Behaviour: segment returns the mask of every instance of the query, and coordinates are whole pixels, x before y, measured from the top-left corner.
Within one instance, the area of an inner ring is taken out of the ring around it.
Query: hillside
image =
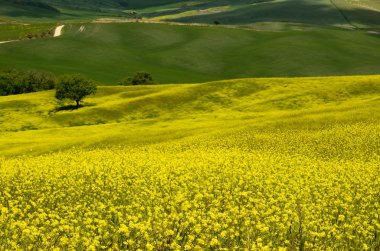
[[[374,29],[380,28],[380,7],[377,0],[360,0],[356,1],[344,0],[205,0],[186,1],[176,0],[162,0],[158,1],[144,0],[108,0],[104,1],[96,0],[81,0],[77,1],[69,0],[35,0],[31,1],[19,0],[0,0],[1,7],[0,16],[9,17],[16,19],[39,20],[49,18],[53,20],[90,20],[98,17],[141,18],[151,20],[165,20],[178,22],[214,24],[215,22],[226,25],[234,25],[271,30],[286,27],[295,27],[299,29],[305,26],[317,26],[338,27],[352,29]]]
[[[0,0],[0,250],[145,250],[149,251],[180,250],[208,251],[219,250],[272,250],[276,251],[351,250],[380,251],[380,0]]]
[[[207,83],[124,87],[118,86],[101,87],[96,95],[86,99],[85,106],[78,110],[58,109],[52,91],[4,97],[0,97],[0,183],[1,189],[0,205],[2,224],[0,235],[0,249],[23,248],[49,250],[55,249],[170,250],[225,250],[246,248],[256,250],[296,250],[303,246],[307,250],[323,249],[340,250],[377,250],[380,245],[379,231],[380,151],[380,76],[357,76],[353,77],[242,79]]]
[[[274,23],[284,23],[289,26],[308,25],[360,28],[380,27],[380,7],[377,1],[373,0],[362,0],[358,1],[340,0],[288,0],[284,1],[250,0],[239,0],[237,1],[227,0],[221,1],[192,1],[185,4],[181,3],[162,6],[162,5],[152,8],[137,10],[143,17],[147,17],[164,20],[171,20],[179,22],[213,23],[217,21],[222,24],[247,25],[253,25],[258,26],[266,24],[270,27],[275,27]]]
[[[277,127],[283,130],[296,130],[300,132],[326,129],[336,125],[349,125],[359,123],[379,123],[379,88],[380,76],[364,76],[362,77],[300,78],[290,79],[246,79],[186,85],[168,85],[125,87],[101,87],[96,96],[86,99],[86,106],[78,110],[56,110],[57,104],[51,91],[14,96],[0,97],[1,118],[0,122],[1,142],[0,150],[1,154],[21,153],[28,149],[36,153],[60,149],[77,145],[94,146],[112,144],[124,144],[131,145],[168,141],[194,135],[200,136],[211,132],[226,134],[245,128],[250,130],[275,132]]]
[[[39,1],[17,0],[0,0],[0,16],[15,18],[25,17],[25,16],[33,18],[56,18],[60,16],[60,11],[56,8],[48,4]]]
[[[100,23],[85,23],[81,24],[67,24],[63,30],[63,37],[0,44],[0,68],[41,69],[59,74],[68,73],[82,73],[104,84],[115,84],[123,78],[141,70],[150,72],[159,83],[183,83],[208,81],[246,77],[272,77],[342,75],[373,74],[380,73],[379,63],[380,59],[380,41],[377,34],[370,34],[365,31],[350,31],[331,29],[315,29],[299,31],[275,32],[266,32],[220,27],[207,27],[168,25],[162,24],[116,23],[104,24]],[[85,27],[84,32],[79,32],[81,25]]]

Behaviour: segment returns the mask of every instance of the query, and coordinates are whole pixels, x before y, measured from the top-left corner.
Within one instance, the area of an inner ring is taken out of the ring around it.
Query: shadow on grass
[[[67,106],[62,106],[56,107],[53,111],[53,112],[66,111],[71,111],[76,110],[82,107],[84,107],[84,105],[78,105],[80,106],[72,105],[65,105]]]
[[[63,111],[74,111],[84,107],[88,107],[95,106],[95,104],[87,104],[83,105],[78,105],[80,106],[72,105],[68,105],[58,106],[51,111],[53,113]]]

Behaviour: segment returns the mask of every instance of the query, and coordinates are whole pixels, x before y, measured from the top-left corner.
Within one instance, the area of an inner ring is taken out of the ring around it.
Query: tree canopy
[[[26,71],[12,70],[0,70],[0,96],[18,94],[34,92],[54,89],[56,79],[54,75],[50,73],[37,71],[33,70]]]
[[[140,71],[142,72],[137,72],[132,76],[124,79],[119,83],[122,85],[144,85],[153,84],[155,83],[151,74],[146,72]]]
[[[85,76],[78,74],[74,75],[65,75],[61,77],[56,87],[56,92],[55,96],[58,100],[62,100],[67,99],[75,101],[78,109],[80,103],[84,97],[91,94],[95,94],[97,90],[97,86],[93,81],[88,79]]]

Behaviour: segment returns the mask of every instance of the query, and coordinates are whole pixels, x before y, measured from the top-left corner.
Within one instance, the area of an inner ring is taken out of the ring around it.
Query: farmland
[[[9,249],[128,249],[159,250],[173,249],[203,250],[225,249],[280,250],[351,249],[373,250],[379,246],[379,170],[379,76],[275,79],[245,79],[197,84],[124,87],[100,87],[98,95],[86,99],[83,109],[56,111],[52,91],[14,96],[0,97],[2,115],[1,130],[0,184],[2,193],[0,198],[1,216],[0,246]],[[12,126],[8,121],[20,121]]]
[[[82,73],[102,84],[114,85],[123,78],[137,71],[145,70],[151,73],[159,83],[187,83],[231,79],[245,77],[289,77],[373,74],[380,73],[378,65],[380,57],[379,35],[369,33],[359,30],[316,29],[295,31],[289,30],[285,32],[259,31],[220,27],[205,27],[136,23],[86,23],[80,24],[72,23],[65,26],[63,36],[59,38],[38,39],[0,45],[0,68],[9,68],[47,70],[57,74]],[[85,26],[85,31],[79,32],[81,26]],[[243,67],[234,67],[239,64]]]
[[[309,250],[380,250],[380,5],[376,0],[21,0],[0,0],[0,96],[0,131],[0,250],[274,250],[278,251]]]

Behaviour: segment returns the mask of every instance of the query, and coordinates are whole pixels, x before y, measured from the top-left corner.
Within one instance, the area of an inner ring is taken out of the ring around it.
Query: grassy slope
[[[251,25],[262,28],[262,23],[270,23],[263,28],[268,29],[277,29],[279,24],[286,24],[291,26],[314,25],[341,26],[363,28],[380,28],[379,5],[376,0],[363,0],[359,1],[343,0],[221,0],[206,0],[185,1],[175,0],[145,1],[135,0],[129,1],[117,0],[95,1],[51,0],[41,1],[60,10],[60,14],[48,9],[31,6],[28,2],[15,4],[5,0],[0,0],[1,5],[0,16],[26,21],[59,20],[88,20],[101,17],[128,17],[127,10],[135,9],[141,17],[165,20],[173,20],[183,22],[189,22],[212,23],[216,20],[224,24]]]
[[[332,2],[337,8],[341,10],[341,12],[350,23],[354,26],[360,28],[370,28],[370,27],[380,29],[380,5],[379,1],[373,0],[363,0],[359,1],[343,0],[333,0]]]
[[[97,95],[86,100],[86,106],[80,110],[54,112],[53,91],[0,98],[0,129],[5,130],[25,129],[17,132],[0,131],[0,206],[3,223],[0,229],[0,248],[6,250],[40,249],[45,250],[61,249],[164,250],[237,250],[241,249],[264,250],[377,250],[380,245],[379,231],[380,161],[380,76],[273,79],[244,79],[200,84],[124,87],[101,87]]]
[[[15,19],[26,17],[32,18],[47,19],[53,19],[59,17],[60,15],[59,11],[55,9],[48,5],[45,6],[31,3],[27,1],[23,2],[16,2],[4,0],[0,0],[0,17],[3,16],[10,18],[17,18]]]
[[[10,22],[35,23],[51,23],[64,20],[74,21],[87,21],[104,17],[129,17],[123,11],[122,7],[113,1],[101,1],[97,2],[91,1],[86,1],[79,5],[77,1],[74,3],[58,1],[36,1],[47,4],[45,5],[47,6],[31,3],[27,0],[15,3],[8,0],[0,0],[0,23],[3,19],[6,23]]]
[[[377,138],[376,131],[380,121],[379,112],[380,76],[375,76],[355,77],[306,78],[284,79],[244,79],[200,84],[123,87],[101,87],[97,95],[86,99],[86,106],[78,110],[57,111],[52,91],[14,96],[0,97],[0,127],[1,155],[37,154],[69,148],[73,146],[86,147],[117,145],[141,145],[154,143],[177,142],[190,137],[190,142],[202,142],[202,137],[220,137],[220,142],[224,142],[223,137],[233,140],[236,132],[245,132],[248,138],[236,138],[239,142],[255,136],[264,145],[257,145],[248,142],[254,150],[259,147],[269,147],[277,138],[279,150],[292,151],[288,147],[289,140],[294,141],[300,136],[310,138],[305,145],[310,143],[309,154],[315,154],[312,149],[324,146],[319,142],[315,147],[310,139],[317,140],[336,147],[334,154],[338,154],[341,146],[340,137],[346,137],[347,131],[355,130],[358,135]],[[334,135],[339,138],[332,140],[329,135]],[[372,147],[372,139],[367,142]],[[234,142],[224,143],[233,146]]]
[[[55,24],[47,23],[43,23],[39,24],[27,24],[29,25],[21,24],[0,24],[0,41],[3,41],[17,39],[22,39],[26,37],[27,35],[31,34],[35,34],[48,33],[54,29],[56,27]]]
[[[362,1],[336,0],[332,1],[328,0],[291,0],[281,1],[277,0],[271,1],[237,0],[219,0],[217,1],[195,1],[156,6],[137,10],[142,16],[156,19],[173,20],[183,22],[189,22],[212,23],[216,20],[224,24],[232,24],[245,25],[263,22],[273,22],[298,23],[314,25],[344,26],[359,27],[379,27],[380,23],[378,4],[373,0]]]
[[[200,82],[241,77],[305,76],[372,74],[379,73],[380,49],[380,41],[378,36],[359,31],[347,31],[327,29],[304,31],[272,32],[258,32],[227,28],[178,26],[154,24],[131,24],[85,24],[86,30],[82,33],[77,32],[80,24],[67,25],[64,30],[65,34],[61,38],[26,41],[0,45],[0,68],[33,68],[46,70],[58,73],[83,73],[103,83],[115,83],[122,78],[136,71],[145,70],[152,73],[156,80],[162,83]]]
[[[165,19],[174,19],[178,21],[189,22],[214,23],[212,22],[217,20],[225,24],[248,24],[263,21],[273,21],[288,22],[305,23],[321,25],[341,25],[345,23],[345,21],[337,10],[332,7],[329,0],[317,1],[301,1],[297,0],[279,1],[263,1],[259,2],[255,1],[239,0],[241,1],[213,1],[187,7],[187,11],[191,10],[195,10],[196,12],[186,16],[177,15],[183,11],[181,9],[171,11],[174,15],[170,17],[170,12],[167,12]],[[211,8],[222,6],[229,6],[230,8],[219,11]]]

